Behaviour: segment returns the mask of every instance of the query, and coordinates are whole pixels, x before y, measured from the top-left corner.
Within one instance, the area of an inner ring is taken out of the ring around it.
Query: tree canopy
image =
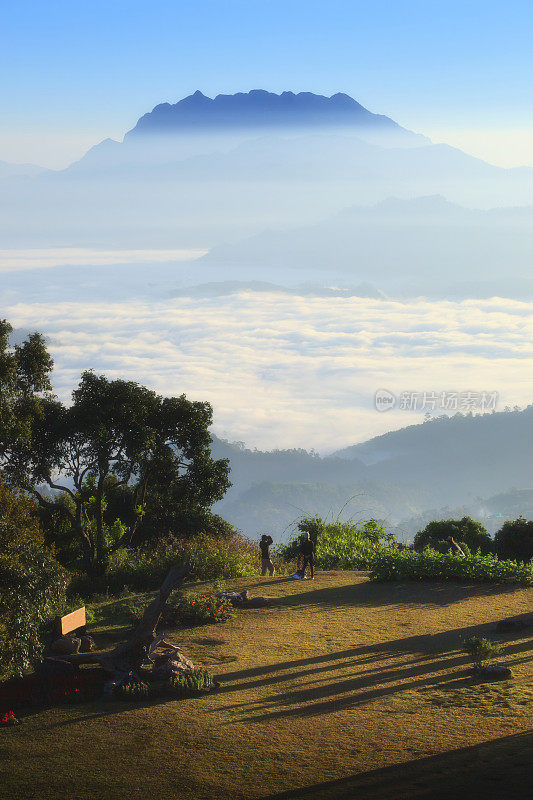
[[[2,400],[0,411],[0,463],[4,477],[11,484],[33,494],[42,506],[66,518],[82,550],[84,568],[89,575],[104,574],[109,553],[131,543],[137,528],[146,512],[149,497],[178,510],[183,515],[205,513],[211,504],[222,497],[229,485],[229,467],[226,459],[215,460],[211,457],[209,427],[213,421],[210,403],[188,400],[185,396],[163,397],[136,382],[108,379],[91,371],[84,372],[77,388],[72,392],[72,405],[66,406],[51,394],[50,377],[52,362],[40,334],[32,334],[22,346],[9,347],[10,326],[5,321],[0,329],[0,385]],[[110,495],[121,492],[128,522],[111,525],[105,514]]]
[[[504,559],[510,559],[527,562],[533,559],[533,521],[527,520],[521,516],[515,520],[511,520],[504,522],[503,526],[495,535],[494,540],[496,549],[498,556]]]
[[[424,529],[416,534],[414,540],[414,546],[416,550],[422,550],[427,547],[438,549],[445,545],[451,537],[459,544],[466,544],[469,549],[473,551],[479,550],[483,553],[489,552],[493,547],[492,539],[482,524],[468,517],[457,520],[450,519],[429,522]]]
[[[49,550],[43,546],[43,538],[38,523],[36,503],[23,494],[9,491],[0,479],[0,675],[21,674],[42,657],[44,643],[45,625],[57,613],[63,609],[66,575]]]

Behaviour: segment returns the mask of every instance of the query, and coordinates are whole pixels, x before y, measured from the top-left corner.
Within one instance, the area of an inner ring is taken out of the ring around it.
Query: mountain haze
[[[264,452],[251,450],[219,440],[213,442],[215,457],[229,457],[233,486],[217,508],[229,521],[254,534],[266,529],[273,530],[279,540],[286,538],[300,516],[318,513],[329,518],[358,519],[376,516],[399,528],[407,540],[415,534],[417,517],[439,518],[463,511],[482,519],[504,512],[515,516],[532,508],[533,466],[530,449],[533,433],[533,405],[525,409],[481,415],[460,415],[435,418],[421,424],[411,425],[339,451],[326,458],[302,450]]]
[[[298,128],[346,127],[380,131],[423,141],[423,137],[419,137],[404,129],[388,117],[372,113],[347,94],[340,93],[327,97],[309,92],[294,93],[288,90],[278,95],[258,88],[245,93],[240,92],[232,95],[221,94],[212,99],[206,96],[199,90],[174,104],[166,103],[159,104],[150,112],[142,116],[132,130],[126,134],[126,140],[136,137],[156,134],[174,135],[191,131],[233,130],[237,129]]]
[[[440,194],[450,201],[479,208],[533,204],[533,169],[500,169],[446,145],[433,144],[423,136],[408,131],[386,116],[372,113],[348,95],[338,94],[328,98],[310,93],[283,92],[279,95],[261,90],[207,98],[200,91],[174,104],[163,103],[141,117],[122,142],[106,139],[65,170],[10,176],[0,197],[0,231],[5,247],[74,245],[108,247],[152,247],[209,248],[265,231],[314,224],[351,206],[376,204],[390,196],[402,198]]]
[[[389,198],[373,206],[355,206],[312,226],[265,232],[240,242],[215,247],[198,262],[198,272],[209,266],[211,276],[216,267],[237,276],[242,269],[249,278],[267,274],[273,277],[285,272],[288,281],[301,281],[302,274],[327,282],[344,285],[371,282],[380,290],[394,294],[422,294],[432,297],[488,297],[495,295],[520,299],[533,296],[531,265],[533,258],[533,206],[511,209],[496,208],[488,210],[470,209],[451,203],[439,195],[412,199]]]

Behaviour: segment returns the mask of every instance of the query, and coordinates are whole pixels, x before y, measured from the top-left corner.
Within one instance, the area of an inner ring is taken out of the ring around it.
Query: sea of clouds
[[[374,407],[374,393],[384,388],[393,392],[470,391],[498,391],[500,408],[531,403],[530,377],[533,355],[533,303],[497,298],[486,300],[440,301],[298,296],[263,292],[242,291],[222,297],[153,296],[121,299],[121,289],[100,277],[100,290],[63,294],[57,280],[52,291],[29,291],[25,302],[19,283],[13,292],[15,272],[4,272],[0,290],[1,314],[16,328],[45,332],[55,363],[54,390],[67,403],[82,371],[91,368],[108,376],[136,380],[166,395],[185,393],[189,398],[210,400],[214,409],[214,430],[219,435],[263,449],[301,447],[326,452],[423,419],[423,413],[394,409],[380,414]],[[128,254],[121,254],[112,263],[125,263]]]

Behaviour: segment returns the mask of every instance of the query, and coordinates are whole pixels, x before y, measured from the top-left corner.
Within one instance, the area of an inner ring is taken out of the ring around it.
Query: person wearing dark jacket
[[[265,534],[263,534],[261,538],[259,546],[261,551],[262,571],[262,576],[266,575],[268,570],[271,577],[275,574],[275,569],[271,559],[269,549],[273,542],[272,537]]]
[[[315,548],[308,532],[301,542],[300,551],[303,561],[301,572],[302,577],[305,578],[305,573],[307,565],[309,565],[311,579],[314,579],[314,552]]]

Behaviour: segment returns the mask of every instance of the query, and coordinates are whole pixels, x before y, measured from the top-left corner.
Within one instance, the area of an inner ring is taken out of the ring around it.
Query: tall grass
[[[158,543],[156,547],[151,549],[147,547],[142,550],[119,550],[112,556],[108,570],[100,585],[96,586],[83,576],[76,576],[70,586],[70,593],[78,593],[86,597],[95,591],[105,591],[115,593],[126,587],[134,591],[148,591],[160,585],[171,565],[188,561],[190,565],[190,577],[200,580],[209,580],[219,578],[227,579],[257,574],[259,562],[259,547],[241,535],[236,533],[230,537],[213,537],[203,533],[187,539],[174,537],[170,537]]]
[[[365,569],[370,567],[377,555],[383,551],[394,541],[394,537],[385,530],[379,521],[371,519],[362,524],[347,522],[326,523],[319,517],[301,520],[298,527],[304,536],[309,532],[311,540],[315,543],[315,562],[317,567],[323,569]],[[279,549],[280,555],[287,560],[296,559],[302,539],[301,535],[294,538],[286,545]]]

